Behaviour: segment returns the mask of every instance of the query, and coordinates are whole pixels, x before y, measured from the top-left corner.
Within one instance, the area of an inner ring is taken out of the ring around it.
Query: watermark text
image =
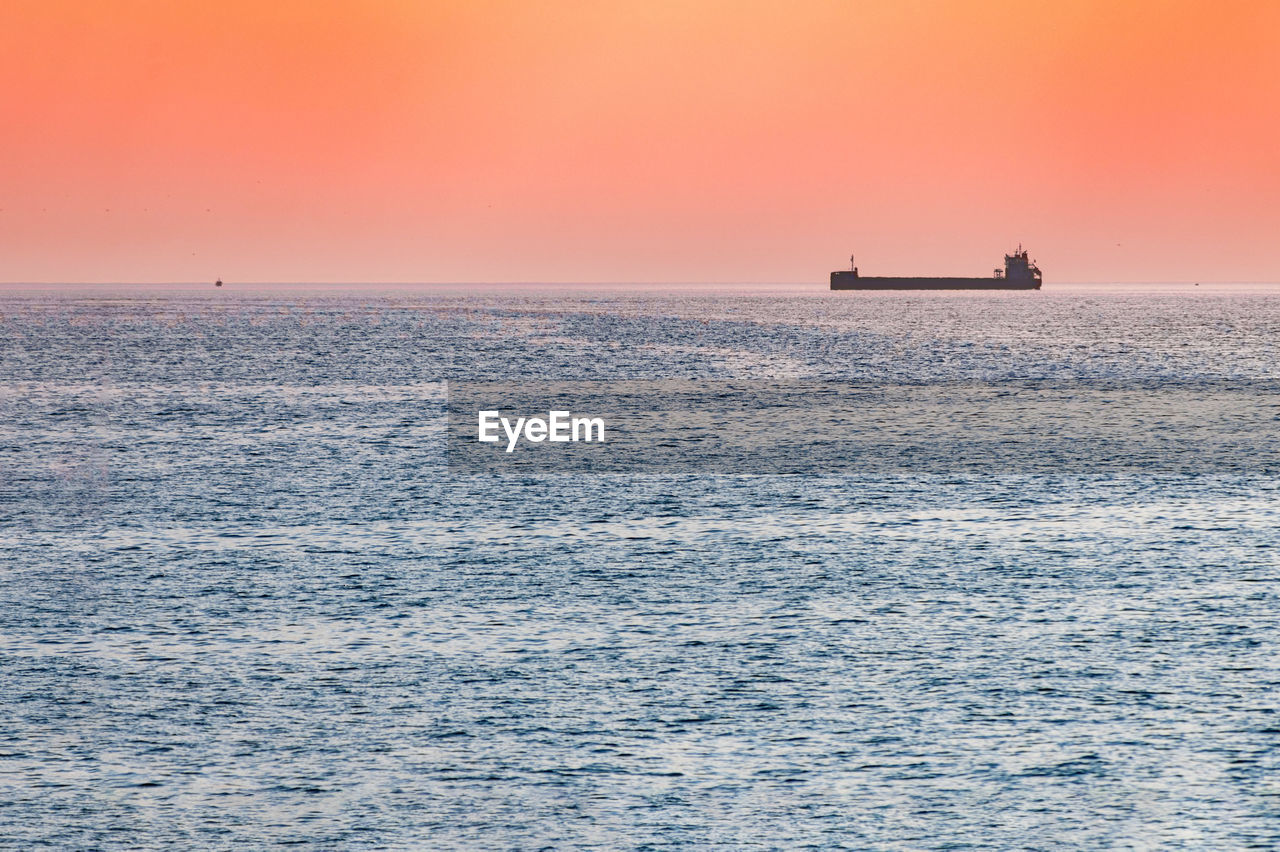
[[[605,441],[605,424],[603,418],[573,417],[568,410],[549,410],[547,417],[517,417],[514,421],[501,415],[499,410],[481,410],[478,414],[478,440],[482,442],[500,442],[499,428],[507,440],[506,452],[512,453],[522,437],[529,442],[538,443],[545,441],[556,443]]]

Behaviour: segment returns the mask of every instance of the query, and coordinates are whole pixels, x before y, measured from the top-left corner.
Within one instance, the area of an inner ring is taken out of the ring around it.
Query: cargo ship
[[[830,276],[830,290],[960,290],[983,289],[1012,290],[1037,290],[1041,288],[1042,272],[1028,256],[1028,252],[1019,246],[1015,253],[1004,255],[1004,269],[996,269],[990,277],[879,277],[861,276],[851,255],[849,270],[833,271]]]

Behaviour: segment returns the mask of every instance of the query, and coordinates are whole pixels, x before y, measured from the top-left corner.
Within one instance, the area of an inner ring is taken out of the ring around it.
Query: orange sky
[[[510,2],[399,0],[5,0],[0,15],[0,280],[17,281],[544,281],[823,281],[855,251],[866,274],[986,274],[1018,240],[1030,247],[1051,281],[1280,280],[1280,2],[1023,2],[644,0]]]

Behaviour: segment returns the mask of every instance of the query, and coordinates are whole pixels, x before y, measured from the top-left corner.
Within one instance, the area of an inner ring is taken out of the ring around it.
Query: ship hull
[[[874,277],[860,276],[851,271],[837,271],[830,274],[830,290],[1039,290],[1042,282],[1036,280],[1021,280],[989,277],[977,278],[945,277]]]

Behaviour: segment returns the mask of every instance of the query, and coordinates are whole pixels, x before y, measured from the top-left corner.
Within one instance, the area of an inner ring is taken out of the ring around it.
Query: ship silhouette
[[[849,270],[833,271],[830,276],[830,290],[964,290],[979,289],[1022,290],[1041,289],[1042,272],[1020,244],[1015,252],[1004,256],[1004,269],[995,269],[991,277],[883,277],[861,276],[851,255]]]

